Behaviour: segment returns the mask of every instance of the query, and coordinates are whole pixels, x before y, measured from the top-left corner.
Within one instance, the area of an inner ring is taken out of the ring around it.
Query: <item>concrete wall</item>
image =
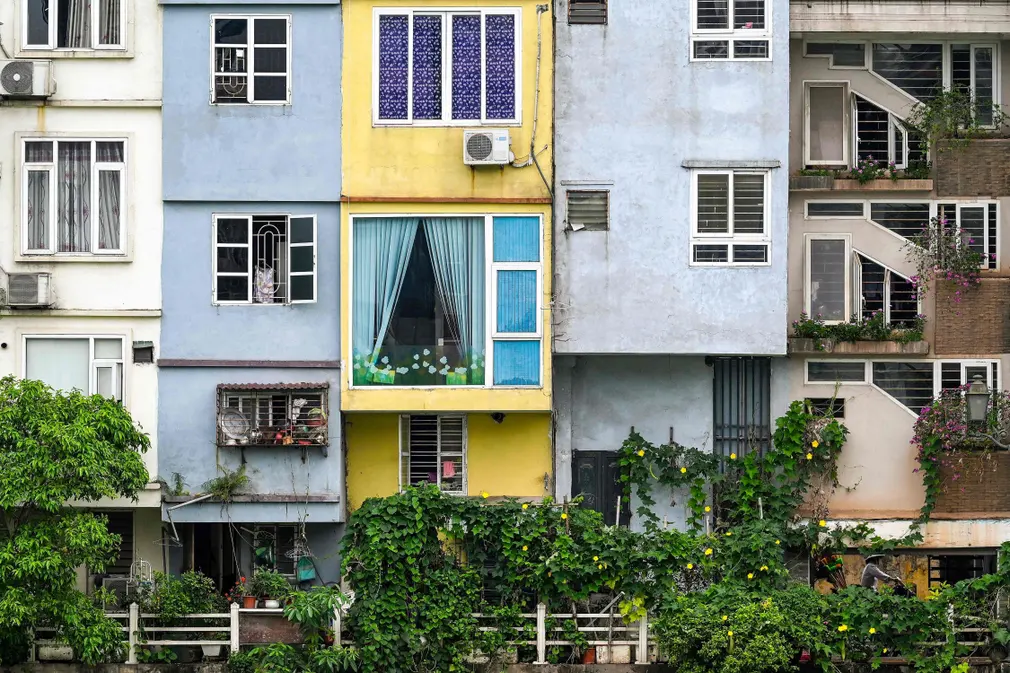
[[[556,365],[557,385],[555,391],[557,406],[555,426],[556,484],[558,498],[571,495],[572,451],[617,451],[628,436],[632,427],[647,440],[655,444],[668,443],[672,427],[673,441],[708,452],[712,451],[713,368],[707,365],[703,357],[649,356],[600,356],[558,357]],[[771,422],[786,411],[791,400],[786,373],[787,360],[772,359]],[[653,493],[657,504],[654,512],[674,526],[683,527],[686,519],[686,493],[657,492]],[[633,510],[639,505],[637,499],[632,501],[633,527],[639,524]]]
[[[172,58],[166,60],[164,78],[164,188],[166,200],[250,200],[337,201],[341,190],[341,69],[342,39],[340,7],[337,1],[326,2],[221,3],[217,4],[166,2],[164,33],[165,44],[172,45]],[[281,13],[291,15],[291,105],[210,105],[210,18],[213,13]]]
[[[570,25],[558,20],[556,82],[556,214],[555,219],[556,349],[557,353],[784,354],[785,348],[788,117],[788,1],[771,1],[773,25],[771,62],[689,61],[690,12],[677,2],[611,3],[607,26]],[[771,266],[755,268],[690,267],[690,171],[681,165],[684,160],[781,161],[781,168],[771,169]],[[565,232],[565,192],[569,181],[593,183],[610,190],[610,231]],[[567,0],[560,0],[556,11],[561,18],[567,14]]]

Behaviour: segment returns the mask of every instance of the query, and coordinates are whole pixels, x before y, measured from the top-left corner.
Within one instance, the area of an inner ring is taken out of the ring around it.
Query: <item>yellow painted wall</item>
[[[494,496],[541,497],[549,494],[544,485],[544,473],[551,473],[551,415],[546,413],[506,414],[502,424],[495,423],[488,414],[469,414],[467,421],[467,486],[469,495],[475,496],[485,491]],[[347,448],[347,490],[349,509],[357,509],[366,498],[391,495],[399,489],[399,449],[398,414],[359,414],[347,414],[346,436]]]
[[[521,8],[521,96],[521,125],[509,127],[513,152],[519,160],[528,156],[533,127],[537,56],[537,0],[443,0],[433,3],[416,0],[343,0],[344,32],[342,133],[343,192],[350,197],[495,198],[541,198],[549,196],[549,190],[535,167],[467,167],[462,160],[463,127],[373,126],[372,104],[373,78],[376,74],[373,52],[373,8],[485,7]],[[535,143],[538,161],[548,183],[552,181],[553,53],[552,14],[549,10],[540,17],[542,31],[538,113]]]
[[[342,411],[451,412],[484,411],[488,412],[533,411],[549,412],[552,408],[551,307],[551,223],[549,206],[537,205],[398,203],[351,203],[341,209],[341,250],[352,251],[350,231],[352,215],[445,214],[461,214],[542,215],[544,222],[542,319],[543,331],[541,358],[543,365],[542,388],[429,387],[425,388],[389,388],[382,386],[350,388],[352,339],[351,334],[352,293],[351,274],[352,254],[341,255],[341,306],[349,308],[341,312],[341,335],[343,347],[340,403]]]

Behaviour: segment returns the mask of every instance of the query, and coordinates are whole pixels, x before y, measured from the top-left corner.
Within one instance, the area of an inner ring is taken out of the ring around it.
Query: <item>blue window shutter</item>
[[[540,261],[540,222],[538,217],[495,217],[493,223],[493,262],[530,262],[535,263]]]
[[[540,340],[534,341],[495,341],[493,345],[494,365],[494,385],[506,385],[527,386],[540,385],[540,369],[541,345]]]
[[[530,270],[502,270],[497,272],[497,311],[496,324],[498,332],[519,333],[535,333],[537,329],[537,303],[536,282],[537,272]]]

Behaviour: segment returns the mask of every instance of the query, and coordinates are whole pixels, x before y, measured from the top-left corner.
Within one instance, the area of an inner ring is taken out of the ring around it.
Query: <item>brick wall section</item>
[[[1010,453],[999,451],[984,453],[963,452],[945,455],[941,461],[941,473],[945,491],[939,496],[934,510],[936,514],[981,513],[1005,513],[1010,512],[1010,472]]]
[[[934,351],[937,356],[952,355],[992,355],[1010,352],[1010,278],[983,278],[979,287],[968,289],[959,303],[953,300],[954,289],[946,283],[938,284],[936,299],[936,320],[934,340]]]
[[[961,197],[984,196],[991,197],[1010,196],[1010,138],[974,140],[966,146],[952,148],[944,143],[939,143],[934,161],[935,186],[938,197]]]

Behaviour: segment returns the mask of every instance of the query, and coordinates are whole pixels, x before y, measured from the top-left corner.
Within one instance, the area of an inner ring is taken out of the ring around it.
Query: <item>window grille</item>
[[[295,389],[265,386],[219,386],[218,417],[218,444],[222,446],[328,446],[327,401],[327,390],[318,384],[298,384]]]
[[[769,448],[771,439],[770,392],[770,358],[716,358],[714,364],[713,450],[717,455],[728,456],[734,452],[739,458],[753,450],[763,453]]]
[[[845,400],[840,398],[807,398],[806,400],[812,413],[834,418],[845,418]]]
[[[934,397],[934,366],[932,362],[872,362],[872,368],[874,384],[917,415]]]
[[[424,483],[436,484],[443,492],[462,495],[466,494],[466,417],[462,415],[403,415],[401,419],[401,487],[412,486]]]

